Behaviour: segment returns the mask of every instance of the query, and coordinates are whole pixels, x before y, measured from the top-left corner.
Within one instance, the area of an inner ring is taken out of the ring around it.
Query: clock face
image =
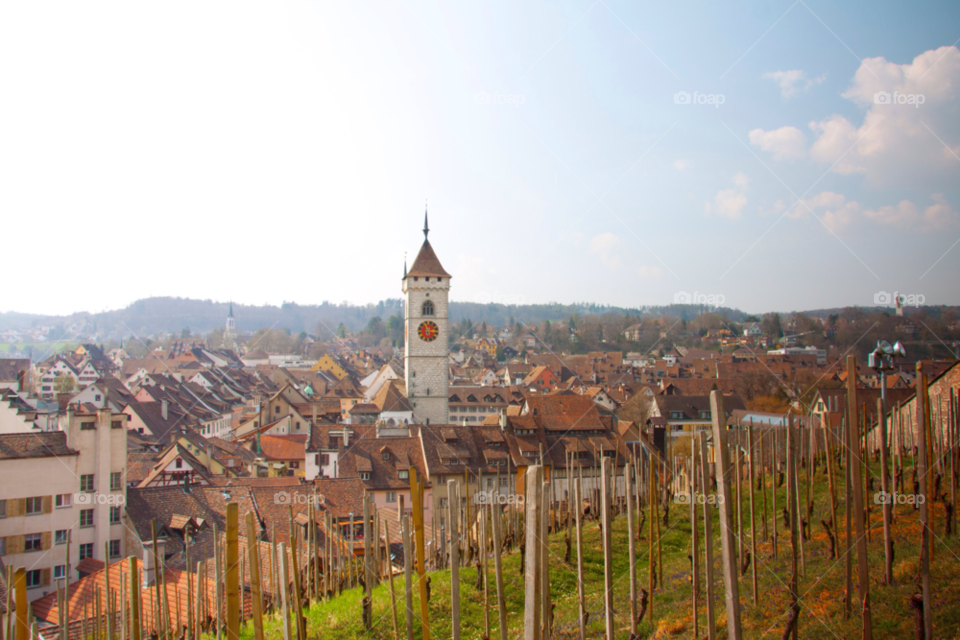
[[[418,335],[422,341],[430,342],[436,339],[439,333],[439,329],[436,323],[432,321],[423,321],[418,328]]]

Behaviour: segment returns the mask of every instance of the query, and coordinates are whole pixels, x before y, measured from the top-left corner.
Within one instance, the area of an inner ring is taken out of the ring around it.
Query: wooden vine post
[[[742,636],[740,611],[738,572],[736,553],[736,543],[733,525],[733,511],[731,502],[731,489],[729,476],[731,469],[727,444],[726,414],[724,408],[723,395],[717,390],[713,390],[710,395],[714,443],[721,523],[720,529],[723,563],[728,635],[730,640],[741,640]]]
[[[614,640],[613,576],[612,571],[613,556],[612,543],[612,530],[610,500],[611,490],[609,478],[612,459],[604,455],[601,462],[601,509],[604,562],[604,587],[605,591],[604,600],[606,636],[607,640]]]
[[[420,598],[422,634],[422,640],[430,640],[429,614],[427,596],[425,556],[423,509],[423,482],[418,476],[416,467],[410,467],[411,494],[412,498],[415,535],[416,556]]]
[[[238,505],[235,501],[226,504],[226,618],[226,630],[227,640],[239,640],[239,625],[240,621],[239,600],[239,586],[238,563],[239,558],[238,539]]]
[[[632,483],[633,477],[632,466],[629,462],[625,465],[624,478],[626,505],[629,564],[630,594],[630,632],[635,635],[637,631],[637,596],[636,553],[634,511],[634,502],[632,498]]]
[[[716,636],[715,627],[714,598],[713,553],[713,541],[711,515],[712,506],[708,498],[710,487],[709,460],[707,441],[708,434],[703,430],[700,434],[701,473],[704,496],[703,505],[705,535],[705,550],[706,592],[708,640],[714,640]]]
[[[530,465],[526,470],[525,505],[526,509],[525,526],[525,573],[524,640],[541,640],[541,602],[540,581],[541,577],[540,558],[542,546],[540,542],[541,494],[540,488],[543,481],[543,467],[539,465]]]
[[[926,424],[929,411],[926,376],[922,369],[922,362],[918,361],[917,366],[915,440],[918,452],[917,473],[920,495],[925,497],[929,494],[928,471],[929,462]],[[920,572],[923,608],[924,639],[933,640],[931,600],[930,567],[930,547],[932,540],[929,518],[930,507],[926,499],[920,500],[919,496],[914,496],[920,504],[921,540]]]
[[[263,630],[261,586],[259,559],[259,544],[256,534],[253,512],[248,512],[245,517],[249,569],[250,575],[252,612],[254,631],[254,640],[264,640]]]
[[[857,539],[858,575],[859,589],[861,600],[863,629],[862,634],[863,640],[872,640],[872,629],[871,610],[869,594],[869,573],[867,551],[867,541],[865,535],[863,487],[861,485],[861,477],[858,466],[857,472],[849,471],[852,481],[852,490],[854,501],[853,505]],[[847,355],[847,414],[847,423],[850,434],[849,443],[850,449],[859,453],[860,449],[858,445],[860,441],[857,398],[857,379],[855,356]]]

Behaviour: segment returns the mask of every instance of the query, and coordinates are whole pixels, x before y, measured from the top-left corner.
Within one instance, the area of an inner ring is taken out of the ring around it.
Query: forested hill
[[[162,332],[173,333],[188,327],[194,333],[203,333],[223,327],[228,313],[228,303],[184,298],[154,297],[139,300],[122,309],[93,314],[80,312],[65,316],[51,316],[12,312],[0,314],[0,331],[45,326],[79,329],[81,324],[83,334],[116,337],[133,334],[152,335]],[[300,305],[290,302],[278,306],[233,304],[237,326],[240,331],[255,331],[262,327],[273,327],[297,333],[302,331],[322,337],[326,327],[333,331],[342,323],[352,331],[363,329],[374,316],[385,320],[392,315],[403,315],[402,299],[386,299],[375,304],[361,305],[325,303],[317,305]],[[513,321],[531,324],[545,320],[563,320],[574,316],[612,314],[636,316],[670,316],[692,319],[703,311],[714,311],[738,322],[747,314],[735,309],[705,307],[698,305],[679,305],[627,308],[586,303],[564,304],[557,303],[512,305],[451,301],[450,320],[457,323],[464,318],[497,326]]]

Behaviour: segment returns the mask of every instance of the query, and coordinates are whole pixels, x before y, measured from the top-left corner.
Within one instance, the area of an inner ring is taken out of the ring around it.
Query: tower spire
[[[405,279],[407,276],[407,252],[404,252],[404,259],[403,278]]]
[[[423,231],[425,239],[426,241],[429,231],[428,220],[427,207],[425,203],[425,208],[424,227]]]

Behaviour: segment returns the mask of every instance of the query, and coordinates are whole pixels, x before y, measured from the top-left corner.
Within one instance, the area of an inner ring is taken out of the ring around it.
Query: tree
[[[180,335],[181,339],[185,339],[190,337],[191,333],[189,327],[183,327],[181,330]]]
[[[783,333],[779,313],[768,313],[770,314],[765,314],[761,323],[761,329],[765,335],[776,338],[782,337]]]
[[[74,392],[75,388],[75,383],[74,378],[70,375],[62,375],[56,377],[54,381],[54,389],[57,394],[70,394]]]
[[[346,338],[347,334],[347,329],[345,325],[341,322],[337,327],[336,334],[338,338]]]

